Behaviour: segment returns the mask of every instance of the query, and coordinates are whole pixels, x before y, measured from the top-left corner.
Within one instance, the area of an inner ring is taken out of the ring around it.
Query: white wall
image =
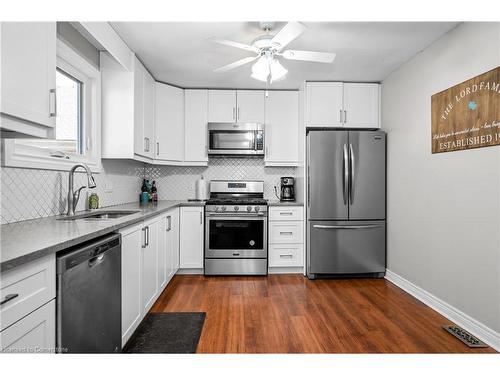
[[[388,269],[403,277],[492,329],[500,333],[500,147],[493,147],[431,155],[431,95],[500,65],[500,23],[466,23],[460,25],[420,53],[383,81],[382,88],[382,123],[388,134]]]

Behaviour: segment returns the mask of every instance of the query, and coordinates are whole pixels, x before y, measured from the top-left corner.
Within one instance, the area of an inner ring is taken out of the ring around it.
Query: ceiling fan
[[[335,53],[320,52],[297,50],[283,50],[288,44],[294,40],[308,28],[299,22],[289,22],[278,32],[274,36],[269,34],[275,24],[271,22],[264,22],[260,24],[266,34],[258,37],[250,45],[224,39],[216,38],[210,38],[213,42],[246,50],[258,54],[255,56],[247,57],[214,70],[214,72],[225,72],[254,61],[258,60],[253,64],[251,77],[255,79],[269,83],[284,79],[288,71],[278,60],[279,57],[290,60],[296,60],[325,63],[331,63],[335,58]]]

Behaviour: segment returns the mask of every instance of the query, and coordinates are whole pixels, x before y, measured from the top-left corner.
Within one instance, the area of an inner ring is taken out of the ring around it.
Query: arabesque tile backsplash
[[[209,167],[159,166],[148,165],[129,160],[103,160],[103,173],[94,174],[97,186],[93,191],[99,195],[101,207],[110,206],[137,201],[141,183],[144,177],[156,180],[160,199],[185,199],[194,198],[195,181],[203,175],[207,181],[214,179],[235,179],[264,180],[265,198],[271,199],[275,198],[273,186],[279,186],[279,177],[284,176],[296,176],[296,167],[280,167],[264,168],[264,160],[255,158],[217,158],[209,160]],[[1,172],[1,224],[63,214],[66,210],[66,202],[68,179],[68,172],[58,171],[2,167]],[[75,177],[75,188],[86,184],[86,175],[78,172]],[[85,209],[87,195],[83,192],[77,210]]]

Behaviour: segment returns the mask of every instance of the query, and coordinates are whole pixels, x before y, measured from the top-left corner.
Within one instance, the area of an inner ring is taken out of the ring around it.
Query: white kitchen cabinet
[[[203,256],[204,234],[204,208],[197,206],[188,207],[180,207],[180,269],[196,269],[203,268]]]
[[[156,218],[144,223],[142,230],[143,231],[144,241],[141,248],[141,286],[142,314],[145,315],[155,302],[159,292],[158,279],[158,236],[162,220],[159,218]]]
[[[316,82],[306,82],[306,104],[305,125],[308,127],[337,127],[370,128],[379,128],[379,84],[367,83]]]
[[[156,160],[175,161],[182,162],[184,159],[184,90],[176,87],[161,83],[156,82],[155,124],[155,147],[156,149],[154,157]]]
[[[208,118],[209,122],[216,122],[229,123],[236,122],[236,90],[208,90]]]
[[[307,82],[306,87],[306,126],[311,127],[342,127],[343,96],[343,84],[339,82]]]
[[[243,123],[264,123],[265,119],[265,96],[264,91],[258,90],[237,90],[236,107],[236,122]]]
[[[158,256],[157,267],[158,282],[159,294],[161,293],[167,284],[167,278],[170,272],[171,265],[171,251],[167,237],[168,225],[168,220],[166,216],[163,216],[160,221],[158,229],[157,244],[157,252]]]
[[[3,353],[52,353],[56,346],[56,323],[55,300],[53,299],[29,314],[4,330],[0,332],[0,347]]]
[[[170,238],[172,245],[172,273],[171,277],[173,277],[180,267],[180,210],[177,208],[169,212],[169,214],[171,217],[171,231],[169,232]]]
[[[265,166],[299,166],[299,157],[298,153],[299,149],[298,130],[299,117],[298,108],[298,91],[269,91],[265,101],[265,145],[266,149],[265,156]]]
[[[29,136],[44,138],[52,137],[55,124],[56,104],[56,22],[1,22],[1,85],[0,104],[2,136],[14,136],[18,137]]]
[[[343,98],[344,106],[344,126],[351,128],[379,128],[379,84],[367,83],[344,83],[344,94]]]
[[[303,267],[304,261],[304,237],[303,206],[271,206],[269,209],[269,266],[270,270],[277,269],[286,270],[292,267],[297,268]]]
[[[106,52],[100,52],[100,63],[101,77],[102,157],[116,159],[134,159],[142,161],[149,161],[153,159],[155,146],[154,141],[154,118],[155,94],[154,79],[136,57],[134,61],[134,71],[127,70],[110,55]]]
[[[122,273],[121,277],[122,281],[122,347],[126,343],[140,323],[142,316],[141,293],[141,247],[144,243],[143,226],[141,224],[136,226],[126,228],[120,232],[122,236],[122,255],[121,259],[122,265]]]
[[[207,165],[208,161],[207,146],[207,133],[208,111],[208,90],[194,90],[186,89],[184,92],[184,123],[185,127],[184,140],[184,162],[191,165]]]

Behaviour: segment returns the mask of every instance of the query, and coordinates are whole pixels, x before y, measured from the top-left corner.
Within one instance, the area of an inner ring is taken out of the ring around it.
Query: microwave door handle
[[[253,139],[254,147],[254,151],[257,152],[257,143],[258,135],[258,131],[254,131],[253,133],[254,133]]]

